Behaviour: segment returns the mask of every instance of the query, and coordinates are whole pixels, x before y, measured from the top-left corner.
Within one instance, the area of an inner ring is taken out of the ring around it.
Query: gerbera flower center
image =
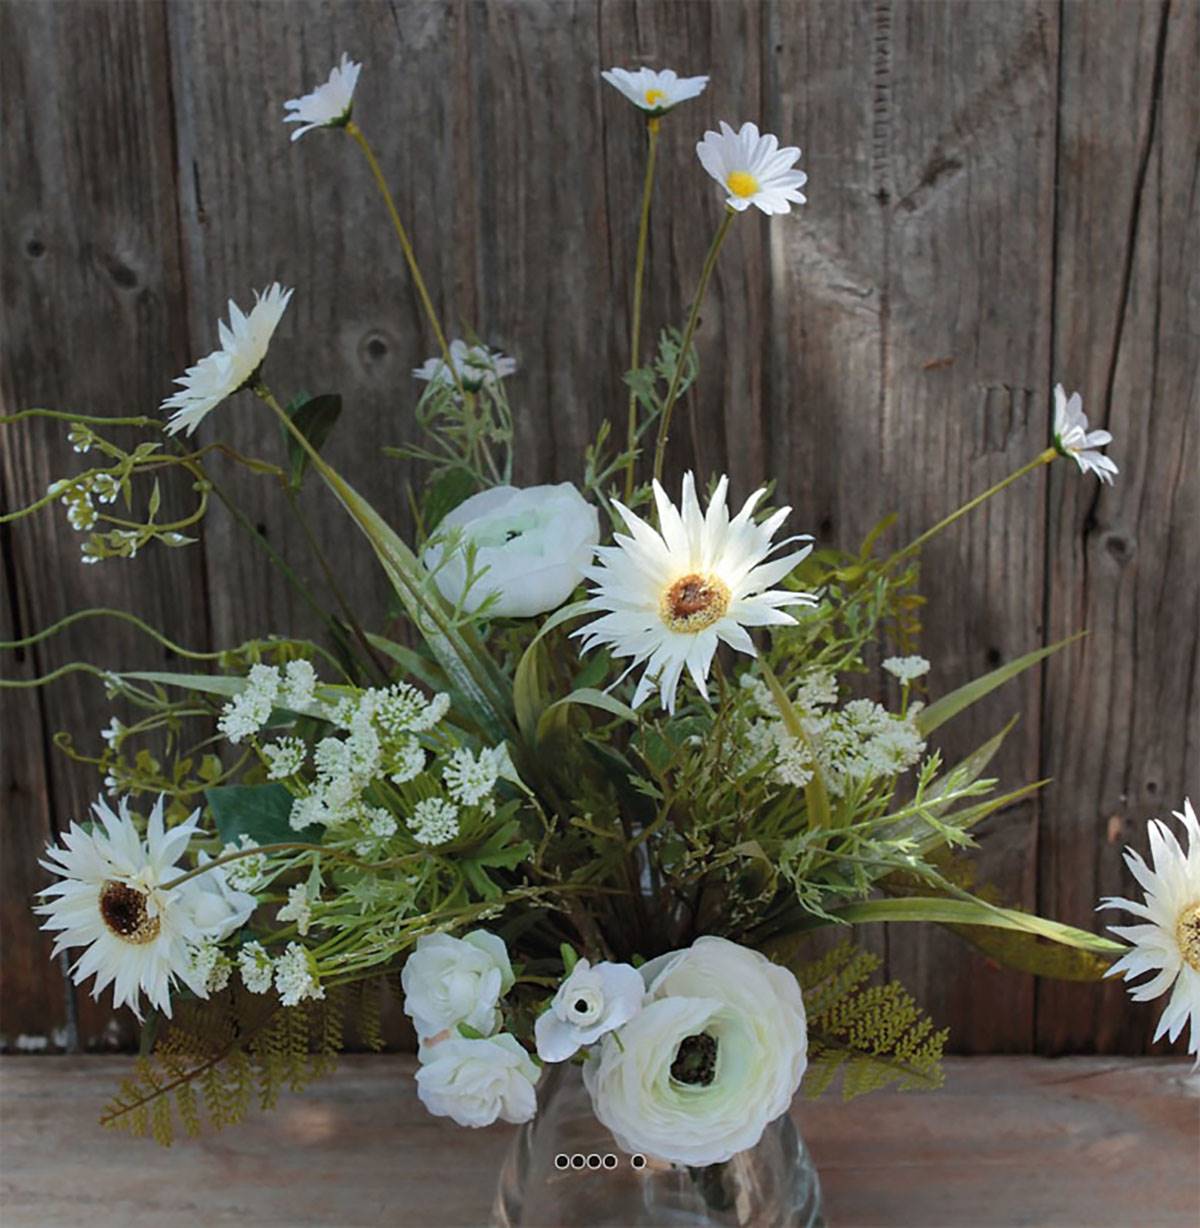
[[[1176,928],[1176,938],[1181,955],[1191,968],[1200,972],[1200,902],[1194,902],[1183,909],[1178,918]]]
[[[648,106],[655,106],[666,101],[666,95],[664,91],[656,88],[651,88],[645,92],[645,101]]]
[[[161,931],[159,918],[150,914],[145,893],[125,883],[110,880],[105,882],[100,892],[99,905],[102,918],[110,930],[121,939],[132,944],[141,945],[153,941]]]
[[[718,1048],[716,1039],[707,1033],[701,1033],[684,1038],[680,1043],[670,1068],[671,1077],[678,1082],[694,1086],[708,1086],[713,1082]]]
[[[688,633],[699,632],[724,617],[730,606],[731,594],[727,585],[718,577],[691,573],[676,580],[666,589],[660,600],[660,614],[664,623],[673,630]]]
[[[753,175],[745,171],[734,171],[727,176],[727,187],[732,194],[741,198],[746,198],[752,196],[759,191],[759,182]]]

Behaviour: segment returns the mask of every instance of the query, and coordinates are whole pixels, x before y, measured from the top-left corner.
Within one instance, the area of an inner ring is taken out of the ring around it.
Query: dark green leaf
[[[340,394],[325,394],[314,397],[298,397],[287,407],[286,412],[296,426],[318,452],[327,440],[342,410],[342,399]],[[289,484],[293,490],[299,490],[309,462],[309,455],[289,431],[284,433],[289,460]]]
[[[240,835],[247,835],[261,845],[296,841],[319,844],[323,831],[321,827],[314,825],[298,831],[292,828],[289,821],[293,797],[282,784],[272,783],[258,786],[219,786],[205,790],[205,796],[213,814],[219,836],[226,843],[236,843]]]

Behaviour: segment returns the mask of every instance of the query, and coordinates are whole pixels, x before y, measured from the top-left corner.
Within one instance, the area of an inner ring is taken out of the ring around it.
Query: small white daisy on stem
[[[124,799],[117,814],[100,798],[92,808],[99,825],[91,834],[74,822],[62,837],[62,847],[49,847],[41,866],[63,878],[37,893],[47,901],[34,909],[46,918],[42,928],[56,933],[54,956],[71,947],[87,947],[70,971],[76,985],[95,974],[92,996],[96,1000],[109,984],[114,984],[114,1006],[129,1005],[140,1020],[140,993],[169,1018],[172,1012],[170,994],[179,979],[201,997],[207,996],[203,975],[197,971],[191,950],[207,936],[197,918],[198,884],[194,879],[165,891],[161,885],[177,877],[179,862],[199,823],[200,811],[168,831],[164,829],[162,797],[151,811],[145,842],[138,833]]]
[[[1144,902],[1107,896],[1098,907],[1121,909],[1143,919],[1145,923],[1126,927],[1109,926],[1111,932],[1133,944],[1129,952],[1109,969],[1108,976],[1123,974],[1126,982],[1151,972],[1152,978],[1128,989],[1135,1001],[1149,1001],[1171,990],[1171,997],[1159,1021],[1153,1040],[1166,1036],[1173,1043],[1190,1020],[1190,1035],[1187,1046],[1200,1067],[1200,824],[1190,801],[1185,799],[1183,812],[1173,812],[1186,829],[1188,844],[1186,853],[1173,832],[1161,820],[1150,820],[1148,830],[1153,868],[1149,867],[1138,852],[1127,848],[1124,862],[1145,892]]]
[[[704,169],[727,191],[727,206],[740,212],[753,205],[768,215],[790,213],[792,204],[804,204],[807,198],[799,191],[808,178],[804,172],[792,169],[802,152],[796,147],[780,147],[777,137],[771,134],[761,135],[755,123],[747,122],[737,131],[721,120],[719,132],[707,131],[696,147],[697,155]]]
[[[350,60],[348,54],[343,54],[339,64],[333,68],[327,81],[308,94],[285,102],[284,109],[292,114],[286,115],[283,122],[302,124],[290,135],[293,142],[309,131],[321,127],[343,127],[349,122],[352,114],[353,96],[362,64]]]
[[[256,292],[256,302],[247,316],[231,299],[228,304],[230,323],[219,322],[220,348],[200,360],[175,382],[182,388],[161,403],[161,410],[175,409],[165,428],[170,435],[184,430],[190,436],[205,417],[224,400],[251,383],[264,361],[271,339],[294,292],[274,282],[265,292]]]
[[[449,366],[442,357],[432,357],[413,371],[414,377],[420,380],[451,385],[461,385],[467,392],[475,392],[513,374],[518,367],[514,359],[480,344],[471,345],[461,339],[454,339],[449,344]]]
[[[632,71],[615,67],[601,73],[603,79],[649,116],[654,118],[661,117],[681,103],[699,96],[705,89],[710,79],[706,76],[680,78],[672,69],[656,70],[645,67]]]
[[[597,548],[599,563],[584,572],[596,585],[586,607],[603,615],[573,634],[584,637],[582,652],[604,644],[617,657],[633,658],[628,671],[646,663],[632,702],[636,708],[657,688],[664,708],[674,713],[677,685],[686,667],[701,694],[707,698],[706,678],[720,640],[739,652],[757,655],[746,626],[791,624],[797,621],[781,607],[816,604],[812,594],[771,588],[788,574],[811,552],[810,544],[768,563],[767,558],[782,545],[811,538],[795,537],[773,546],[771,539],[791,510],[781,508],[761,523],[753,521],[753,512],[766,490],[755,492],[731,521],[726,502],[729,479],[721,477],[704,514],[700,509],[691,472],[683,479],[682,510],[676,509],[657,480],[653,485],[660,527],[658,531],[618,502],[614,501],[631,535],[615,534],[615,546]]]
[[[1101,482],[1111,484],[1114,476],[1119,472],[1117,465],[1107,456],[1096,450],[1113,442],[1111,433],[1103,429],[1088,431],[1088,416],[1084,413],[1081,394],[1076,391],[1068,397],[1062,384],[1057,384],[1055,390],[1054,447],[1058,454],[1074,459],[1082,472],[1094,472]]]

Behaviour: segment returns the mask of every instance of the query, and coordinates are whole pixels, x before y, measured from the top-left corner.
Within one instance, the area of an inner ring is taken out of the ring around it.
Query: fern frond
[[[877,956],[844,943],[796,973],[805,997],[809,1029],[809,1065],[804,1084],[805,1094],[811,1098],[824,1093],[841,1070],[844,1100],[894,1084],[899,1090],[934,1089],[944,1080],[940,1061],[949,1031],[937,1030],[900,983],[867,984],[880,962]]]

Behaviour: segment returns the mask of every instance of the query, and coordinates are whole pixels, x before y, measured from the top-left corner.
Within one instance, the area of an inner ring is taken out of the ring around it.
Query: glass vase
[[[604,1126],[596,1120],[578,1067],[566,1063],[549,1068],[540,1083],[538,1116],[520,1128],[501,1171],[493,1211],[493,1228],[633,1228],[666,1225],[724,1228],[819,1228],[823,1224],[819,1180],[810,1156],[787,1113],[769,1125],[757,1145],[722,1163],[698,1169],[621,1152]]]

